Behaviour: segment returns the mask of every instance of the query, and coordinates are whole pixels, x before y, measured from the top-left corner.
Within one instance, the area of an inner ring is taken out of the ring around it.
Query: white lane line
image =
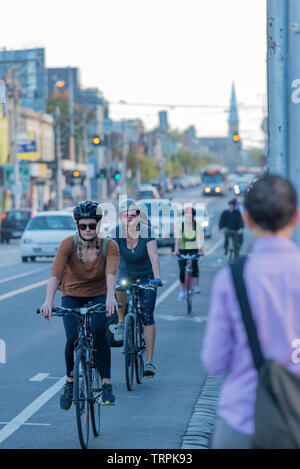
[[[39,382],[44,380],[45,378],[49,376],[49,373],[39,373],[37,374],[30,379],[29,381],[39,381]]]
[[[43,267],[43,268],[38,269],[23,273],[15,275],[1,279],[0,280],[0,284],[3,283],[20,278],[34,274],[47,269],[48,268]]]
[[[52,424],[46,423],[25,423],[22,425],[31,426],[49,426]],[[9,423],[10,422],[0,422],[0,425],[5,425]]]
[[[179,286],[179,280],[176,280],[172,285],[157,298],[156,305],[157,306],[169,296],[171,292]]]
[[[209,255],[213,253],[224,241],[222,238],[220,239],[218,240],[220,241],[218,241],[210,248],[205,252],[205,255]]]
[[[31,290],[47,284],[48,283],[48,279],[40,282],[38,282],[16,290],[0,295],[0,301],[17,295]]]
[[[1,443],[17,430],[18,430],[20,426],[24,424],[45,404],[62,388],[67,378],[63,377],[56,383],[43,393],[30,404],[13,419],[0,430],[0,443]]]
[[[207,317],[193,316],[195,317],[191,316],[169,315],[161,315],[160,314],[159,319],[163,319],[169,321],[184,321],[201,323],[207,321]]]

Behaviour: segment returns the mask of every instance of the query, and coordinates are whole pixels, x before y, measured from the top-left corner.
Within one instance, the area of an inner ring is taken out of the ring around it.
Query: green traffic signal
[[[121,174],[120,173],[116,173],[114,177],[116,181],[117,180],[120,180],[121,178]]]

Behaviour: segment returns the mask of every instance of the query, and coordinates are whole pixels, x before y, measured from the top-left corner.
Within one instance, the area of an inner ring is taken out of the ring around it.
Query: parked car
[[[158,190],[154,186],[150,185],[142,185],[138,188],[137,195],[137,199],[143,199],[150,198],[159,199],[160,197]]]
[[[212,223],[213,215],[209,214],[206,207],[204,208],[203,219],[201,223],[202,227],[204,230],[204,237],[207,238],[211,238],[212,236]]]
[[[44,212],[38,212],[30,221],[26,227],[21,239],[21,252],[22,262],[27,262],[29,258],[33,261],[35,261],[37,257],[47,257],[45,258],[54,257],[61,241],[68,236],[73,235],[76,231],[76,227],[75,222],[71,213],[67,211],[46,211]]]
[[[28,222],[34,215],[32,211],[28,209],[22,209],[18,210],[14,209],[5,211],[2,215],[0,231],[1,231],[1,243],[7,242],[8,244],[10,241],[10,239],[17,239],[21,237]]]
[[[151,236],[156,238],[158,247],[170,247],[174,249],[175,240],[174,235],[174,227],[175,205],[168,199],[140,199],[138,202],[141,207],[142,222],[147,223],[151,231]]]

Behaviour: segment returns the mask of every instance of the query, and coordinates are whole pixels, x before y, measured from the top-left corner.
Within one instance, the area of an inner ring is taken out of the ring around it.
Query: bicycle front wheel
[[[128,391],[132,390],[133,384],[134,369],[135,357],[134,348],[135,344],[134,341],[134,322],[132,316],[127,316],[125,320],[124,341],[125,366],[125,372],[126,384]]]
[[[100,403],[102,391],[100,376],[98,371],[95,365],[92,365],[90,369],[91,371],[91,380],[90,378],[91,386],[91,395],[92,393],[90,405],[91,419],[92,427],[94,436],[97,437],[99,436],[100,432],[101,403]]]
[[[137,333],[137,354],[135,358],[135,368],[136,378],[137,384],[141,384],[144,374],[145,351],[145,347],[143,331],[143,326],[141,322],[141,321],[138,322]]]
[[[90,407],[89,390],[89,378],[87,370],[87,365],[84,353],[82,349],[78,349],[76,353],[75,359],[74,372],[74,395],[76,410],[76,414],[78,433],[80,444],[83,449],[87,449],[88,445],[89,435]]]

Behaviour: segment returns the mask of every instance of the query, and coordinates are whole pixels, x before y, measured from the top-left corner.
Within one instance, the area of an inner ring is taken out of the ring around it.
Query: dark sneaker
[[[144,376],[147,377],[152,378],[155,374],[155,372],[156,370],[154,365],[153,362],[147,362],[145,363],[144,372]]]
[[[115,405],[116,401],[116,399],[113,393],[112,385],[106,383],[102,385],[102,392],[101,401],[101,405]]]
[[[73,382],[68,382],[68,380],[65,384],[63,392],[61,395],[60,400],[60,407],[61,409],[66,411],[72,408],[73,404],[74,404],[73,397]]]

